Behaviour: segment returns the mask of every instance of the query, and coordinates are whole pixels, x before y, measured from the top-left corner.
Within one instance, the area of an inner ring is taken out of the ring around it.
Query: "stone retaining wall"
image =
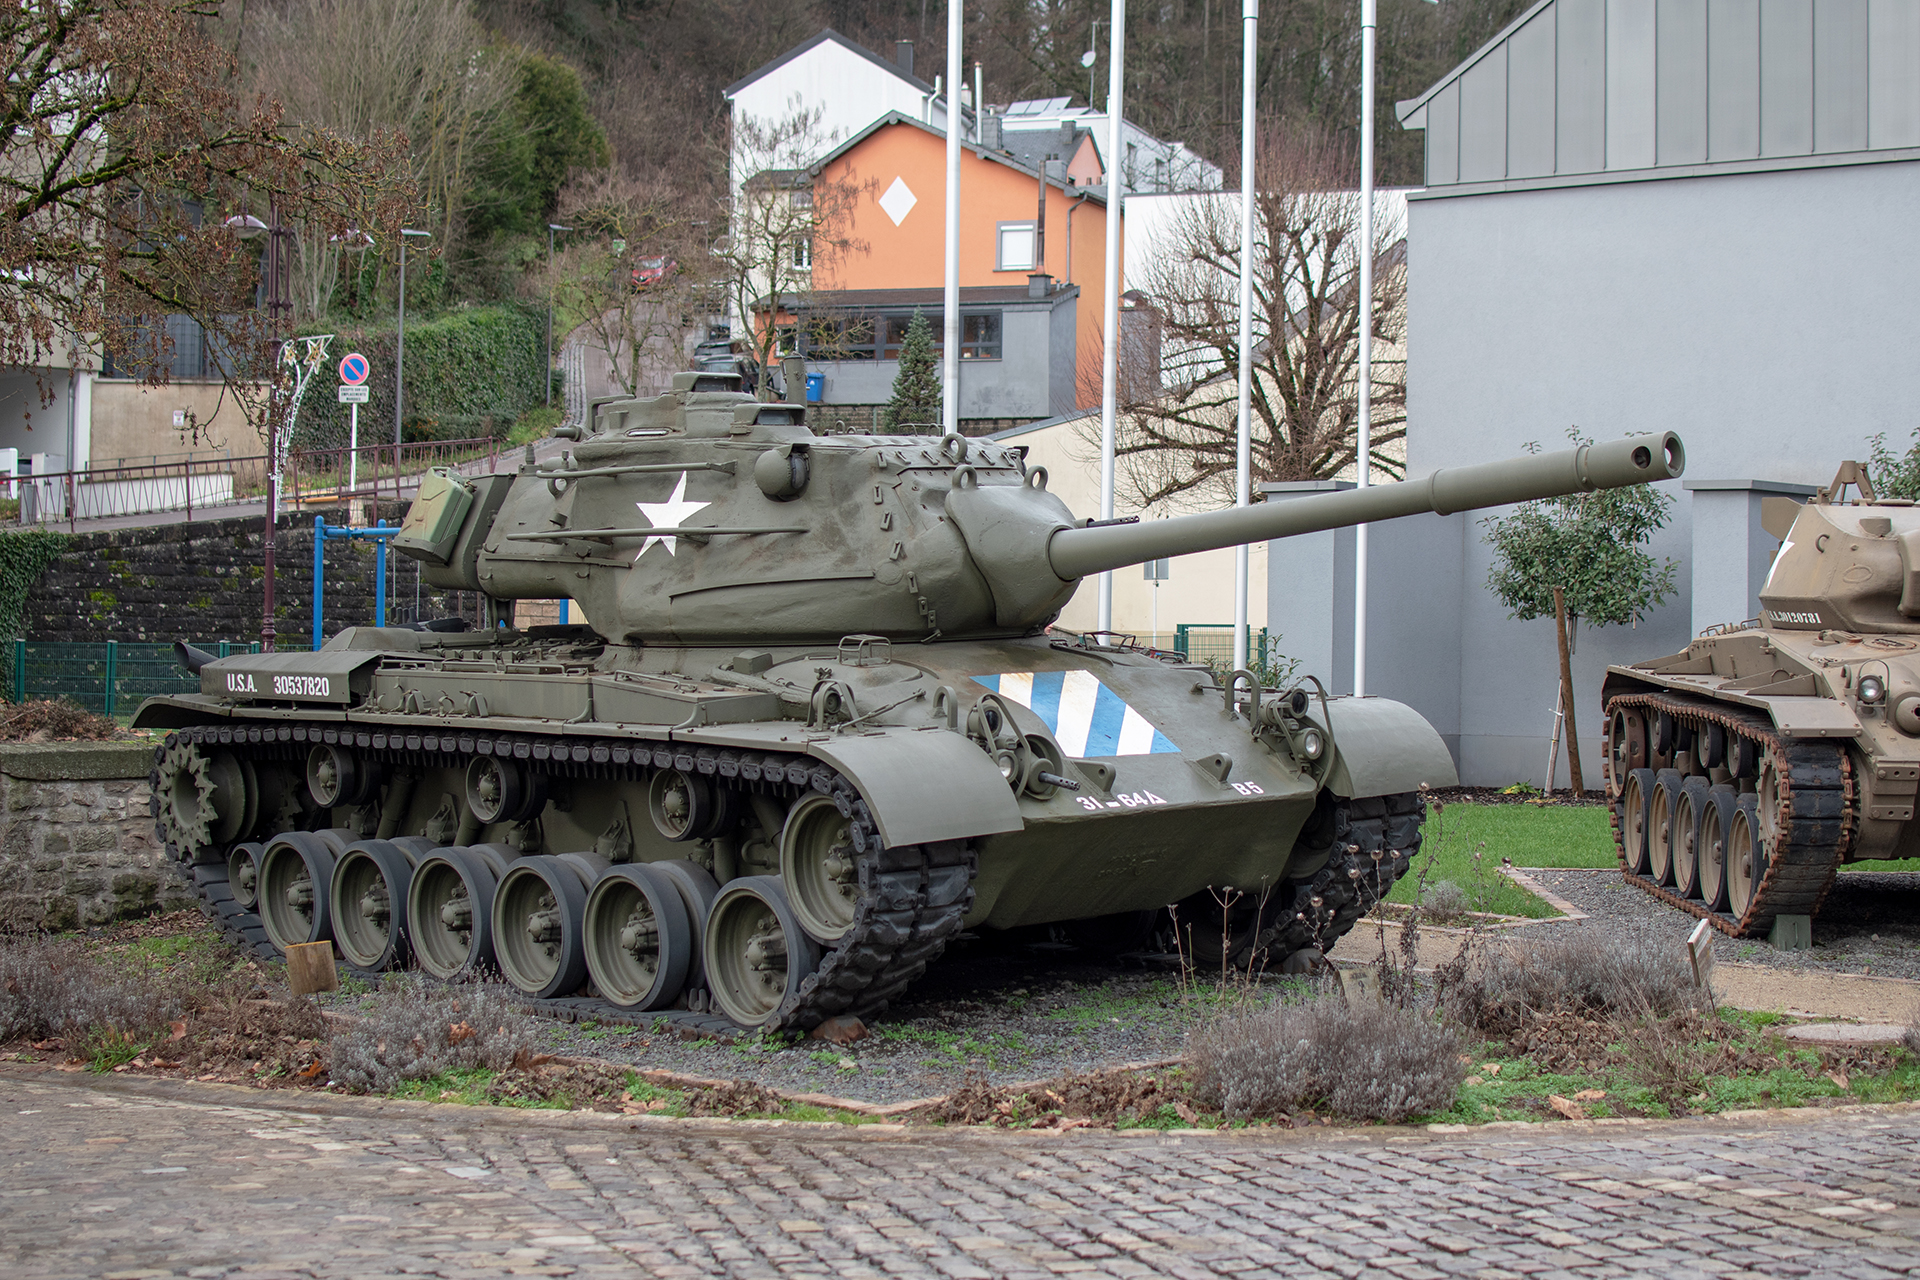
[[[62,930],[194,905],[194,894],[155,838],[149,804],[150,743],[0,744],[0,931]]]

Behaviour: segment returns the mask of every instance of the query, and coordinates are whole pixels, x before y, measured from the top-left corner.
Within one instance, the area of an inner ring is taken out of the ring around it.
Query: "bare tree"
[[[819,163],[838,140],[820,127],[821,111],[803,108],[796,97],[792,113],[778,120],[736,119],[732,127],[730,163],[738,184],[720,211],[727,233],[715,242],[712,255],[736,321],[746,326],[749,351],[763,372],[773,364],[780,348],[782,318],[797,319],[813,310],[816,279],[831,280],[837,264],[849,254],[866,252],[869,244],[852,233],[855,202],[877,190],[877,183],[862,179],[844,158],[825,168]]]
[[[1251,445],[1254,482],[1332,478],[1357,459],[1359,317],[1359,195],[1343,188],[1356,169],[1345,149],[1316,132],[1269,126],[1260,138],[1254,200],[1253,341]],[[1122,343],[1130,367],[1123,372],[1117,449],[1124,484],[1139,503],[1232,500],[1235,469],[1239,360],[1240,196],[1195,195],[1152,251],[1141,272],[1157,340]],[[1382,208],[1375,225],[1371,455],[1373,466],[1389,475],[1401,474],[1405,428],[1404,328],[1405,324],[1404,228]],[[1157,368],[1138,367],[1142,358],[1155,360]]]
[[[448,253],[459,234],[462,197],[484,147],[493,118],[513,94],[518,58],[489,34],[465,0],[291,0],[254,11],[245,27],[245,46],[256,81],[274,92],[294,120],[350,138],[369,137],[382,128],[402,134],[408,141],[407,164],[435,232],[435,250]],[[298,321],[323,316],[331,299],[345,243],[317,227],[300,227],[290,291]],[[383,254],[397,254],[397,246],[385,242],[375,247]]]
[[[164,382],[167,367],[164,316],[184,313],[201,323],[213,348],[231,354],[248,350],[260,317],[253,304],[261,244],[243,233],[265,226],[258,214],[312,225],[322,236],[350,226],[382,228],[396,225],[412,199],[399,160],[400,140],[373,127],[355,136],[287,123],[277,101],[245,98],[235,89],[235,60],[205,34],[208,6],[183,0],[65,0],[57,4],[10,4],[0,16],[0,36],[11,66],[0,125],[0,365],[36,366],[63,348],[82,360],[103,340],[128,371]]]
[[[710,269],[706,260],[705,224],[694,216],[699,206],[684,194],[613,169],[580,172],[561,190],[559,216],[574,232],[548,272],[540,273],[543,296],[548,289],[561,313],[584,318],[579,329],[587,343],[607,356],[613,377],[628,396],[642,395],[659,380],[647,375],[684,366],[686,334],[708,291]]]

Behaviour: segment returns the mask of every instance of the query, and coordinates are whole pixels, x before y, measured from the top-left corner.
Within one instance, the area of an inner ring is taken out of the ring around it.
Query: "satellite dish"
[[[1085,68],[1091,69],[1095,64],[1097,56],[1097,51],[1093,49],[1089,49],[1081,58],[1081,65]]]

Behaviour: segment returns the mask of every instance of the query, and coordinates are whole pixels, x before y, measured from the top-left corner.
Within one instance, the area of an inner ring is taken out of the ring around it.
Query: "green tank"
[[[1073,937],[1121,945],[1170,904],[1198,960],[1309,965],[1389,888],[1420,844],[1423,788],[1456,780],[1436,731],[1404,705],[1378,698],[1328,698],[1315,682],[1273,689],[1114,637],[1049,629],[1083,577],[1149,559],[1426,511],[1451,511],[1665,478],[1683,465],[1677,437],[1642,436],[1361,490],[1143,524],[1078,521],[1016,447],[983,439],[812,434],[800,405],[756,403],[731,375],[682,374],[665,397],[600,404],[562,459],[496,475],[429,477],[394,542],[432,586],[480,593],[486,613],[477,631],[350,627],[314,653],[212,657],[186,651],[203,692],[149,700],[135,723],[166,731],[152,779],[159,832],[229,932],[264,951],[331,937],[348,964],[370,971],[414,963],[440,978],[496,969],[528,998],[611,1018],[664,1015],[788,1029],[884,1008],[963,930],[1065,924]],[[584,623],[513,629],[514,600],[570,598]]]
[[[1608,670],[1603,686],[1608,778],[1620,863],[1629,882],[1737,937],[1772,933],[1783,947],[1808,946],[1811,923],[1839,867],[1845,863],[1920,856],[1920,825],[1912,821],[1920,772],[1920,509],[1908,500],[1877,499],[1860,464],[1847,460],[1829,485],[1794,513],[1761,592],[1759,618],[1708,628],[1681,653]]]

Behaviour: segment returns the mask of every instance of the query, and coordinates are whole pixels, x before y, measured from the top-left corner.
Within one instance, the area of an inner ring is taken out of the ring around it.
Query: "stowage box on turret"
[[[1920,777],[1920,509],[1908,500],[1876,499],[1868,476],[1856,462],[1843,462],[1833,483],[1795,513],[1760,594],[1761,617],[1708,629],[1681,653],[1609,670],[1602,691],[1607,727],[1607,771],[1621,863],[1630,882],[1736,936],[1759,935],[1792,921],[1780,942],[1807,946],[1810,921],[1842,863],[1920,856],[1920,825],[1913,822]],[[1849,484],[1859,497],[1844,501]]]
[[[431,585],[481,593],[489,615],[478,631],[348,628],[315,653],[188,658],[203,692],[146,702],[136,723],[169,731],[153,778],[159,831],[229,931],[264,948],[332,937],[349,963],[369,971],[413,963],[442,978],[494,967],[532,1000],[599,1000],[628,1011],[694,1009],[747,1026],[798,1027],[883,1008],[963,929],[1073,922],[1079,936],[1116,937],[1173,903],[1200,959],[1306,964],[1352,926],[1405,869],[1421,838],[1421,786],[1453,783],[1454,767],[1436,732],[1406,706],[1376,698],[1328,698],[1313,685],[1276,689],[1105,637],[1047,630],[1084,576],[1149,559],[1430,510],[1456,510],[1665,478],[1682,466],[1676,437],[1643,436],[1341,494],[1143,524],[1078,522],[1019,449],[985,439],[813,435],[799,405],[756,403],[731,375],[682,374],[665,397],[600,405],[563,459],[500,475],[429,477],[395,541]],[[511,629],[512,600],[572,599],[583,625]]]

